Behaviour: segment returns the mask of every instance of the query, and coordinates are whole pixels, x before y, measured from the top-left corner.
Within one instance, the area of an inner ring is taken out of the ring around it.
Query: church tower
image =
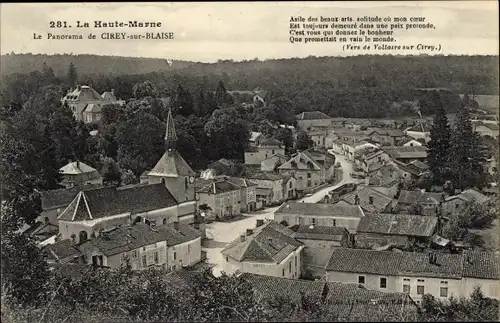
[[[194,177],[195,173],[186,161],[182,157],[176,149],[178,137],[176,133],[174,120],[172,114],[171,109],[169,109],[167,120],[165,139],[165,152],[155,166],[148,174],[149,182],[150,184],[163,182],[176,199],[178,203],[182,203],[191,201],[195,201]]]

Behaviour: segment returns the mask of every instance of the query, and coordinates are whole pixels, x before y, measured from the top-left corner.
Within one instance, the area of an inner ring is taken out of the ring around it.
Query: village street
[[[274,219],[274,213],[280,206],[268,208],[249,214],[242,214],[245,216],[232,222],[213,222],[207,225],[206,230],[207,239],[203,244],[202,250],[206,252],[207,256],[207,263],[214,265],[213,272],[216,276],[220,275],[222,268],[223,258],[220,252],[224,248],[226,244],[234,240],[247,229],[254,228],[256,224],[256,219]],[[352,164],[347,161],[344,156],[335,154],[336,158],[336,163],[339,162],[342,170],[342,178],[337,184],[324,188],[313,194],[298,200],[297,202],[315,203],[321,200],[330,190],[334,189],[343,184],[347,183],[360,182],[360,180],[354,179],[350,176],[352,169]]]

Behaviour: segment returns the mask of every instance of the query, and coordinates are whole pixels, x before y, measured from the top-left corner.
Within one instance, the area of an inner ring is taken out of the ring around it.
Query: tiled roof
[[[53,190],[44,191],[40,191],[42,203],[42,209],[46,210],[59,207],[65,207],[69,205],[78,193],[82,190],[90,190],[102,187],[101,185],[86,185],[82,187],[65,188]]]
[[[75,247],[75,245],[71,239],[64,239],[66,240],[57,241],[56,243],[48,245],[43,249],[47,255],[47,259],[54,260],[62,260],[69,257],[75,257],[81,255],[80,251]]]
[[[180,222],[152,227],[144,223],[140,222],[128,227],[119,227],[108,232],[104,232],[94,239],[89,240],[77,246],[82,253],[97,249],[105,255],[110,256],[126,252],[159,242],[166,241],[168,247],[194,240],[202,236],[198,231],[186,224]],[[176,224],[179,229],[174,229]]]
[[[322,119],[320,120],[327,119],[332,119],[332,118],[322,112],[318,111],[312,111],[310,112],[303,112],[299,114],[296,116],[297,120],[317,120]]]
[[[500,272],[499,257],[498,253],[488,252],[483,252],[465,251],[464,271],[463,276],[466,277],[476,278],[491,279],[500,279]]]
[[[443,193],[423,192],[419,190],[413,191],[401,190],[398,201],[398,203],[407,204],[426,204],[437,205],[445,199]]]
[[[218,181],[208,184],[196,192],[200,193],[217,194],[228,192],[238,190],[240,189],[240,187],[227,180],[220,180],[222,181]]]
[[[386,146],[381,148],[394,159],[409,158],[427,158],[427,148],[422,146]]]
[[[416,132],[430,132],[431,126],[427,124],[426,124],[419,123],[414,126],[410,128],[407,129],[407,131]]]
[[[39,237],[43,239],[45,239],[51,236],[56,235],[59,231],[59,230],[58,226],[50,223],[35,222],[35,224],[33,225],[25,231],[23,233],[32,237]]]
[[[90,166],[82,162],[71,162],[66,165],[60,168],[59,172],[65,175],[74,175],[97,172],[97,170]]]
[[[112,101],[117,101],[117,99],[113,91],[105,91],[101,96],[104,100],[114,102]]]
[[[261,142],[259,146],[273,146],[280,147],[284,144],[282,142],[276,139],[272,138],[268,139],[266,139]]]
[[[59,220],[76,221],[88,220],[127,213],[139,213],[166,208],[176,205],[178,203],[163,183],[149,185],[137,186],[124,189],[118,189],[109,187],[80,192],[58,218]]]
[[[360,273],[384,275],[399,276],[412,276],[429,277],[452,278],[461,278],[463,270],[463,255],[459,254],[443,253],[435,253],[436,257],[436,263],[430,263],[430,258],[428,253],[406,252],[378,251],[361,249],[340,248],[334,248],[331,258],[326,268],[327,271]]]
[[[479,192],[472,189],[469,189],[464,191],[457,195],[446,198],[446,201],[452,200],[456,198],[462,199],[463,200],[467,202],[475,201],[480,204],[488,202],[491,199]]]
[[[438,218],[433,216],[410,215],[402,214],[371,214],[362,218],[359,223],[357,228],[357,232],[374,233],[393,235],[403,235],[410,236],[429,237],[433,235],[438,222]]]
[[[180,176],[193,176],[196,174],[193,170],[189,165],[182,157],[177,150],[172,150],[170,151],[166,151],[148,175],[173,177]]]
[[[264,136],[259,132],[251,132],[250,139],[248,139],[252,142],[256,142],[254,141],[260,136]]]
[[[244,178],[227,176],[224,175],[219,177],[222,179],[224,179],[240,187],[247,187],[256,186],[258,185],[254,183],[249,180]]]
[[[258,172],[247,176],[251,181],[252,179],[259,180],[267,180],[274,181],[281,180],[285,177],[283,175],[275,174],[267,172]]]
[[[247,261],[266,262],[279,263],[284,260],[287,256],[303,244],[293,238],[294,232],[284,226],[273,221],[268,222],[254,229],[253,233],[245,237],[245,241],[241,241],[239,237],[228,245],[221,251],[225,256],[229,256],[239,261]]]
[[[379,212],[385,210],[388,205],[392,203],[392,198],[368,186],[364,186],[366,187],[361,187],[357,190],[350,193],[344,195],[339,198],[345,201],[352,205],[355,205],[356,199],[356,194],[360,199],[360,205],[365,211],[370,212]],[[373,202],[371,205],[368,201],[371,196],[373,198]]]
[[[284,203],[279,209],[275,211],[275,214],[279,213],[288,214],[298,214],[306,216],[320,216],[343,217],[353,217],[360,218],[364,216],[364,214],[360,207],[361,206],[349,205],[326,204],[318,203]]]
[[[295,231],[294,237],[297,239],[322,240],[335,241],[342,241],[344,237],[348,236],[349,232],[346,228],[342,227],[316,226],[302,225],[298,225],[294,231]]]

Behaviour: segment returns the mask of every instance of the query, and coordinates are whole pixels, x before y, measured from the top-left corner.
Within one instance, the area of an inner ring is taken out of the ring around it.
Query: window
[[[424,295],[425,291],[425,290],[424,286],[420,285],[418,285],[417,288],[417,294],[420,295]]]
[[[439,283],[447,285],[449,283],[446,281],[442,281]]]
[[[380,277],[380,288],[384,288],[383,289],[387,288],[387,278],[382,277],[381,279]]]
[[[154,255],[154,260],[155,264],[158,264],[159,262],[159,256],[158,252],[155,252]]]
[[[448,297],[448,287],[440,287],[440,297]]]
[[[143,247],[143,251],[146,251],[146,247]]]
[[[173,255],[173,260],[176,260],[176,252],[174,252]]]
[[[411,280],[408,278],[404,278],[403,281],[409,282]]]
[[[332,226],[335,227],[336,227],[336,219],[331,220],[333,221]]]
[[[227,258],[229,257],[226,257],[226,261],[227,263],[229,259]]]
[[[137,254],[138,256],[137,250],[133,250],[132,253],[132,258],[137,258]]]
[[[426,282],[422,279],[417,279],[417,282]]]
[[[307,178],[311,178],[311,173],[307,173]]]
[[[290,260],[289,265],[289,273],[291,273],[292,269],[292,263]]]
[[[289,187],[290,188],[292,188],[292,182],[290,180]]]
[[[361,284],[365,284],[365,276],[358,276],[358,283]]]
[[[163,223],[164,225],[167,224],[167,219],[163,219]]]
[[[295,266],[297,266],[297,256],[295,256]]]
[[[405,285],[407,284],[403,285],[403,293],[410,294],[410,285]]]
[[[311,180],[308,180],[307,185],[309,187],[311,187]]]
[[[285,274],[285,270],[283,267],[282,271],[282,275],[284,278]]]
[[[172,265],[171,268],[172,271],[175,271],[176,269],[176,265]]]
[[[316,223],[316,219],[314,218],[312,218],[312,224],[315,225]]]
[[[143,255],[142,258],[142,264],[144,267],[147,266],[147,259],[146,255]]]
[[[186,176],[185,181],[185,188],[187,191],[188,187],[188,179]]]
[[[373,204],[374,200],[373,196],[369,196],[369,204]]]
[[[275,154],[275,150],[272,150],[272,154],[274,155]]]
[[[191,251],[191,245],[188,245],[188,253],[192,252]]]
[[[126,262],[127,258],[128,258],[126,253],[122,253],[121,256],[121,260],[122,262]]]

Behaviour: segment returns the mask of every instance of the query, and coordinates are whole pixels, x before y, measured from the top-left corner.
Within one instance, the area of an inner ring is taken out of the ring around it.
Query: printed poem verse
[[[389,16],[385,17],[375,16],[351,17],[341,17],[311,16],[307,17],[299,16],[291,16],[289,26],[289,42],[296,44],[321,43],[336,43],[340,44],[343,51],[347,52],[366,51],[375,52],[404,51],[437,52],[441,51],[441,44],[424,43],[425,37],[422,41],[412,44],[398,44],[398,36],[404,33],[420,30],[426,30],[431,31],[436,29],[435,25],[427,20],[425,17],[393,17]]]

